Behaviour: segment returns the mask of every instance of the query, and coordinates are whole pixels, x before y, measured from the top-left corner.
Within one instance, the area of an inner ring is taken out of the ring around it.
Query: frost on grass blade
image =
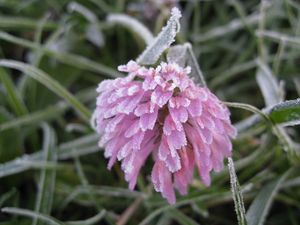
[[[263,225],[273,202],[281,186],[289,175],[290,175],[294,168],[290,168],[292,169],[287,170],[283,175],[262,187],[260,191],[251,204],[247,212],[246,217],[249,225]]]
[[[168,62],[172,63],[176,63],[181,66],[183,67],[188,65],[191,69],[191,73],[188,75],[198,84],[205,87],[207,86],[202,72],[200,68],[196,58],[193,52],[192,47],[190,43],[186,43],[183,45],[177,45],[170,47],[169,52],[168,50],[167,58]]]
[[[246,220],[244,204],[242,196],[236,174],[233,161],[231,157],[229,157],[228,160],[228,166],[230,175],[231,189],[233,196],[234,203],[237,216],[238,222],[239,225],[245,225],[247,224],[247,220]]]
[[[152,34],[146,26],[145,26],[137,20],[127,15],[123,14],[109,14],[107,18],[107,22],[110,24],[119,24],[125,27],[126,27],[138,35],[144,40],[147,45],[150,45],[152,42],[154,38]]]
[[[171,16],[167,23],[167,24],[158,35],[145,50],[137,59],[138,64],[149,65],[154,64],[159,58],[162,53],[175,41],[175,37],[177,33],[178,33],[180,29],[180,25],[179,20],[181,17],[181,13],[176,7],[172,9]]]
[[[259,67],[259,68],[256,75],[256,79],[264,98],[266,105],[267,106],[271,106],[283,101],[283,91],[278,82],[272,73],[269,67],[260,60],[258,60],[257,63]]]
[[[170,63],[177,63],[179,66],[184,67],[186,66],[187,56],[187,49],[185,44],[183,45],[175,45],[169,48],[167,56],[167,61]]]

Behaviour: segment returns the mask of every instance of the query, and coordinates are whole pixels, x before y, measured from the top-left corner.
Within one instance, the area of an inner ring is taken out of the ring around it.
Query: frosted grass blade
[[[181,14],[179,10],[177,8],[173,8],[171,14],[171,16],[167,23],[167,24],[158,35],[145,50],[137,59],[138,64],[148,65],[155,64],[156,62],[159,58],[162,53],[175,41],[175,37],[177,33],[178,33],[180,29],[180,25],[179,20],[181,18]]]

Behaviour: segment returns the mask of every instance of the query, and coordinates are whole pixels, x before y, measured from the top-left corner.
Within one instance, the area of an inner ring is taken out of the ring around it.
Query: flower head
[[[97,107],[95,111],[96,124],[97,130],[101,137],[99,145],[105,148],[105,157],[109,158],[108,168],[110,169],[117,160],[121,161],[122,168],[125,174],[125,178],[129,183],[129,188],[134,189],[138,174],[148,157],[152,154],[154,161],[151,177],[156,192],[161,192],[162,196],[172,203],[176,201],[174,190],[175,187],[182,195],[187,193],[189,183],[192,181],[194,168],[196,167],[204,184],[210,186],[210,171],[222,171],[224,158],[231,155],[232,146],[230,138],[235,138],[236,130],[231,124],[227,107],[222,104],[219,99],[206,88],[197,86],[187,75],[191,72],[189,67],[183,68],[174,63],[162,63],[155,68],[147,68],[139,66],[136,62],[131,61],[126,65],[118,66],[120,71],[128,73],[127,77],[103,81],[96,90],[99,94],[97,101]]]

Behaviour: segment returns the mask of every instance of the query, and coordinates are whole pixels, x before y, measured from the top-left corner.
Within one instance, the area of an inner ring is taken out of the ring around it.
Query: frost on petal
[[[188,111],[192,117],[194,117],[201,116],[202,112],[202,105],[200,100],[198,99],[194,99],[196,100],[192,100],[190,105],[187,107]]]
[[[191,102],[188,98],[179,96],[175,96],[177,97],[172,97],[169,102],[169,106],[172,108],[176,108],[185,107],[185,108],[189,106]]]
[[[172,176],[171,172],[167,169],[163,162],[159,160],[157,160],[154,165],[151,176],[154,187],[157,192],[161,192],[163,197],[165,197],[168,201],[171,204],[175,204],[176,201],[175,194],[172,181]]]
[[[151,97],[151,101],[156,104],[160,107],[164,106],[172,96],[173,92],[171,91],[165,91],[160,87],[156,88],[152,93]]]
[[[173,173],[181,169],[181,164],[179,154],[178,155],[177,151],[173,151],[173,154],[168,154],[165,160],[165,164],[169,171]]]
[[[140,130],[139,121],[137,118],[134,122],[129,120],[123,122],[130,123],[132,123],[128,128],[125,133],[124,136],[128,138],[133,136],[135,134]]]
[[[169,107],[169,110],[170,114],[175,122],[176,123],[185,123],[188,119],[188,113],[187,109],[183,107],[177,108],[173,108]]]
[[[182,195],[186,195],[187,193],[188,186],[192,179],[193,175],[194,162],[194,158],[193,154],[192,149],[188,149],[184,148],[184,149],[180,151],[181,165],[182,168],[174,173],[174,180],[175,186],[179,191]]]
[[[170,148],[171,149],[179,149],[184,146],[187,145],[187,142],[184,130],[181,131],[175,130],[173,131],[172,131],[170,135],[167,136],[167,141]]]
[[[154,112],[150,113],[148,113],[141,115],[140,120],[140,128],[143,130],[141,131],[145,131],[149,129],[152,130],[156,122],[158,114],[158,110],[159,109],[155,108]]]
[[[170,150],[167,140],[166,136],[163,136],[160,144],[159,147],[158,151],[158,155],[159,159],[163,161],[166,160],[167,156],[170,154]]]
[[[181,123],[175,123],[174,120],[173,120],[171,115],[168,115],[165,119],[163,129],[164,134],[169,135],[170,135],[173,130],[175,130],[182,131],[183,127]]]
[[[139,172],[141,168],[144,164],[146,160],[153,150],[154,149],[157,147],[155,143],[149,141],[152,137],[153,133],[147,133],[145,138],[142,144],[144,147],[138,151],[136,151],[133,158],[132,159],[132,165],[133,169],[129,172],[125,174],[125,178],[129,183],[129,187],[132,191],[133,190],[136,184],[137,179]]]

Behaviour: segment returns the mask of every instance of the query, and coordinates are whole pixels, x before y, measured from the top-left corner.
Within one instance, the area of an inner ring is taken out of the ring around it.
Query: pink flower
[[[151,176],[154,187],[157,192],[161,192],[162,196],[167,199],[173,205],[176,201],[174,187],[182,194],[186,194],[193,177],[194,166],[197,168],[202,180],[205,185],[210,186],[210,171],[222,171],[224,158],[231,155],[232,146],[230,138],[236,137],[236,130],[231,124],[227,107],[222,104],[219,99],[206,88],[197,86],[188,76],[190,67],[183,68],[175,64],[161,63],[157,68],[147,68],[139,66],[136,62],[130,61],[127,65],[119,66],[118,70],[129,73],[126,77],[103,81],[96,90],[99,94],[97,101],[97,107],[95,111],[96,124],[97,130],[101,137],[99,145],[105,148],[105,157],[109,158],[108,168],[110,169],[117,160],[121,161],[122,169],[131,190],[135,187],[139,171],[151,154],[155,162],[153,167]]]

